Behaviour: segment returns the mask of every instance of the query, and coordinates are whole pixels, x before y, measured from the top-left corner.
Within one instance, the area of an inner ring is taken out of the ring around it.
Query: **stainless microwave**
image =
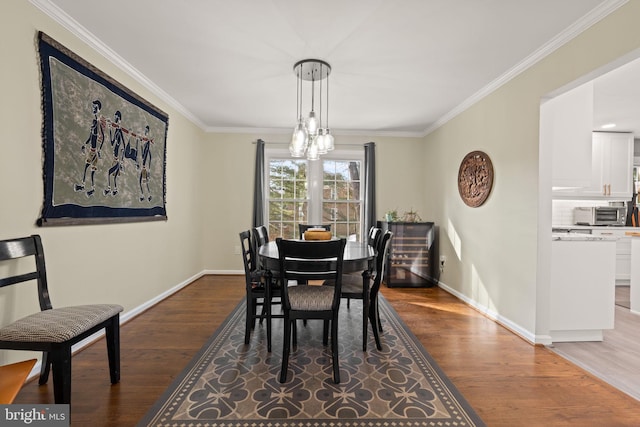
[[[597,206],[595,207],[575,207],[573,212],[574,218],[574,224],[579,225],[605,225],[624,226],[626,222],[626,207],[606,206]]]

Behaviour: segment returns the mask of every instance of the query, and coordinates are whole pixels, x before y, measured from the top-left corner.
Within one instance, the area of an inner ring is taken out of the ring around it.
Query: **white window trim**
[[[341,160],[356,160],[360,161],[361,167],[361,173],[364,174],[364,167],[365,163],[364,148],[356,149],[344,149],[336,148],[335,150],[320,156],[320,160],[316,161],[308,161],[309,165],[308,171],[309,185],[309,198],[317,197],[322,201],[322,168],[321,170],[322,159]],[[288,149],[282,148],[273,148],[265,147],[264,164],[264,182],[268,184],[270,170],[269,166],[272,159],[295,159],[290,154]],[[322,203],[309,204],[314,207],[308,214],[307,223],[322,223]],[[362,229],[364,218],[364,205],[362,205],[360,223]],[[268,192],[264,191],[263,205],[267,207]],[[265,224],[268,224],[268,209],[264,209],[265,218],[263,218]],[[362,190],[364,190],[364,175],[361,175],[361,182]],[[361,197],[360,202],[364,204],[363,196],[365,191],[361,191]],[[361,237],[366,235],[365,231],[360,229]],[[315,175],[316,179],[312,179]]]

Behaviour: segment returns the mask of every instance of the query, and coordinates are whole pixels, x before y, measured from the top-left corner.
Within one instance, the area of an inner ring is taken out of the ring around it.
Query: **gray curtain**
[[[255,169],[254,186],[253,211],[253,217],[252,226],[257,227],[263,225],[264,221],[264,207],[263,203],[264,197],[264,148],[265,144],[263,140],[258,139],[256,143]]]
[[[377,215],[376,216],[375,177],[375,142],[369,142],[364,145],[365,156],[364,175],[364,232],[367,234],[371,227],[376,225]],[[364,235],[362,241],[365,241]]]

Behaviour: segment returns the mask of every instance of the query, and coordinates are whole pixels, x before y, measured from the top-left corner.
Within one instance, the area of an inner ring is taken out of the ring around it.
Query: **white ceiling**
[[[296,79],[293,70],[294,63],[304,58],[319,58],[331,64],[329,125],[334,133],[364,133],[372,135],[423,135],[459,112],[623,4],[623,0],[308,0],[42,0],[30,1],[124,69],[205,130],[214,131],[243,131],[290,132],[295,122]]]

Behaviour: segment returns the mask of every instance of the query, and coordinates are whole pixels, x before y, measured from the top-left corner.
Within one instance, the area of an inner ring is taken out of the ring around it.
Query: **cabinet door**
[[[614,227],[597,227],[592,230],[592,235],[599,236],[613,236],[617,238],[616,245],[616,270],[615,277],[616,281],[630,281],[631,261],[631,237],[626,235],[626,229],[617,229]]]
[[[594,132],[592,143],[591,185],[584,188],[575,189],[572,194],[576,196],[603,199],[630,200],[632,196],[633,172],[633,135],[629,133]]]
[[[633,135],[628,133],[608,133],[608,148],[607,153],[609,157],[604,165],[605,172],[604,175],[608,177],[608,196],[619,199],[630,200],[633,192],[633,180],[632,176],[633,160]]]
[[[607,140],[604,134],[600,133],[593,133],[592,142],[592,154],[591,177],[591,184],[588,186],[578,190],[578,194],[591,197],[605,197],[607,194],[607,180],[605,176],[605,171],[604,164],[609,162],[610,156],[606,150]]]
[[[593,84],[590,82],[561,95],[547,101],[540,106],[540,129],[541,137],[551,142],[552,156],[552,184],[554,191],[571,193],[570,188],[585,187],[590,185],[590,175],[592,158],[591,141],[591,134],[593,126]]]

